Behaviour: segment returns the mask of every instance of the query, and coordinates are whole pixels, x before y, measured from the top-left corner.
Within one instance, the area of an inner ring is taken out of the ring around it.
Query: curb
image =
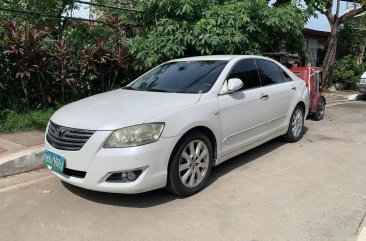
[[[44,151],[44,145],[40,146],[18,152],[12,153],[0,158],[0,177],[2,177],[20,173],[33,170],[44,167],[43,161]]]
[[[327,100],[327,105],[329,104],[340,103],[354,101],[366,100],[366,94],[358,93],[360,94],[357,94],[345,95],[343,98]]]
[[[366,95],[361,93],[360,94],[356,94],[348,95],[347,98],[348,100],[353,101],[358,100],[362,100],[366,99]]]

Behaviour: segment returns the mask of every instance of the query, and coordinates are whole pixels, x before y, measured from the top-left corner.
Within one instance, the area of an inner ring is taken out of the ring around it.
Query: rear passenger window
[[[284,82],[292,81],[291,77],[289,77],[289,76],[285,71],[280,68],[279,68],[283,75],[282,77],[283,77]]]
[[[258,66],[261,70],[262,74],[262,85],[270,85],[284,82],[283,75],[280,70],[280,69],[275,63],[265,60],[258,59],[260,60],[256,60],[256,62]]]
[[[242,89],[249,89],[261,86],[261,84],[259,74],[255,63],[254,60],[250,59],[245,59],[247,60],[242,60],[237,63],[231,71],[228,77],[228,79],[233,78],[238,78],[242,80],[244,85]]]

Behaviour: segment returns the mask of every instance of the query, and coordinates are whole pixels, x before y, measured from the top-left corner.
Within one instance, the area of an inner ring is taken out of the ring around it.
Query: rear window
[[[261,69],[262,73],[262,85],[264,86],[269,85],[282,83],[284,82],[283,75],[281,72],[279,67],[274,63],[270,61],[259,59],[260,60],[256,60],[258,67]]]

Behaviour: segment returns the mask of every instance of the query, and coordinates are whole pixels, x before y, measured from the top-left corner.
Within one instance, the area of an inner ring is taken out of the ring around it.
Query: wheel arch
[[[211,143],[214,150],[214,160],[217,159],[218,153],[218,149],[216,137],[211,129],[205,126],[199,125],[201,126],[196,126],[191,128],[184,133],[177,142],[174,147],[170,155],[169,162],[167,168],[169,170],[175,153],[186,136],[192,133],[197,132],[201,132],[205,134],[209,139]]]
[[[303,108],[304,113],[306,113],[306,106],[304,102],[303,101],[299,101],[295,107],[296,109],[296,106],[301,106],[302,110]]]
[[[201,132],[205,134],[209,139],[213,148],[214,152],[214,159],[216,159],[218,154],[218,151],[217,140],[213,131],[209,128],[205,126],[200,125],[200,126],[193,127],[188,130],[183,134],[174,147],[171,156],[173,155],[173,154],[179,146],[182,140],[188,135],[195,132]]]
[[[177,150],[180,146],[185,137],[190,134],[196,132],[200,132],[205,134],[209,139],[211,143],[214,150],[214,161],[217,157],[218,153],[217,149],[218,149],[217,145],[217,141],[213,131],[209,128],[205,126],[199,125],[201,126],[196,126],[191,128],[184,133],[179,139],[175,145],[170,155],[169,161],[167,167],[167,174],[168,172],[167,179],[167,186],[169,191],[170,182],[169,179],[169,170],[171,169],[172,161]]]

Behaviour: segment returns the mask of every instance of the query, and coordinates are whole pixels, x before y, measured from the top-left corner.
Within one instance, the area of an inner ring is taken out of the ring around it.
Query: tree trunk
[[[359,66],[360,65],[363,63],[363,58],[365,51],[365,45],[363,45],[359,47],[358,55],[357,58],[356,62]]]
[[[337,49],[339,23],[336,23],[331,25],[331,29],[329,42],[327,50],[323,64],[324,73],[323,75],[321,87],[323,88],[325,87],[329,87],[331,84],[330,74],[329,72],[335,61],[335,57]]]
[[[25,110],[29,111],[29,100],[28,91],[27,84],[27,80],[24,80],[24,78],[21,78],[21,84],[25,95],[26,107],[27,109]]]

